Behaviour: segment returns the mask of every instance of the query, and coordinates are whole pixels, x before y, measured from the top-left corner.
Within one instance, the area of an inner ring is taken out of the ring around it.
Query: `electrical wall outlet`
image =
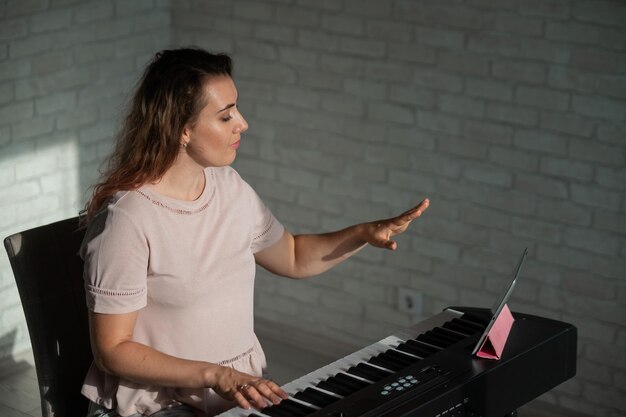
[[[422,315],[423,305],[423,294],[419,291],[413,289],[407,288],[398,288],[398,309],[403,312],[418,316]]]

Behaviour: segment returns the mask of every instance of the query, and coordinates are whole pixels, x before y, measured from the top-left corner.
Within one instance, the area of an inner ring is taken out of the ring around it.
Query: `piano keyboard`
[[[450,308],[440,313],[340,359],[282,386],[290,397],[277,405],[265,408],[261,411],[234,408],[219,415],[219,417],[303,417],[312,414],[325,407],[402,370],[443,349],[482,331],[485,326],[476,320],[468,320],[465,314]],[[446,371],[434,366],[428,366],[412,374],[402,375],[388,384],[381,387],[380,395],[391,397],[438,379]]]

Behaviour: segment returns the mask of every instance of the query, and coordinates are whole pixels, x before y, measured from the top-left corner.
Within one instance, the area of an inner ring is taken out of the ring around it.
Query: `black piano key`
[[[452,344],[453,344],[465,338],[465,337],[441,328],[435,328],[431,331],[435,334],[443,338],[448,340]]]
[[[302,413],[303,416],[305,416],[317,411],[315,408],[308,406],[292,400],[288,399],[286,400],[282,400],[280,404],[277,406],[285,406],[289,409],[291,409],[295,411],[298,410]]]
[[[357,391],[365,387],[360,383],[363,381],[359,381],[344,374],[339,373],[339,374],[327,378],[326,382],[333,385],[338,386],[345,388],[346,392],[352,393]],[[367,385],[365,382],[365,386]]]
[[[451,344],[445,340],[441,338],[429,331],[423,334],[419,335],[416,339],[425,343],[442,348],[442,349],[447,347]]]
[[[440,334],[446,335],[456,340],[460,340],[466,338],[466,335],[441,326],[442,327],[437,327],[431,330],[434,332]]]
[[[392,372],[368,365],[365,363],[360,363],[348,369],[347,372],[367,379],[371,381],[376,382],[392,374]]]
[[[401,357],[398,357],[391,352],[388,351],[378,355],[382,358],[393,362],[396,363],[402,367],[401,369],[408,366],[412,364],[414,362],[411,360],[407,360]]]
[[[283,408],[283,409],[280,408],[276,406],[271,406],[263,409],[260,411],[264,414],[273,417],[295,417],[292,412]]]
[[[445,322],[441,327],[446,328],[468,336],[473,334],[479,332],[479,330],[473,327],[464,325],[453,321]]]
[[[414,346],[414,345],[407,342],[404,342],[397,346],[396,349],[402,351],[415,355],[421,358],[425,358],[429,356],[430,356],[431,352],[425,349],[424,349],[420,346]]]
[[[338,394],[344,397],[356,391],[351,387],[347,387],[347,386],[336,381],[331,379],[332,380],[325,380],[318,383],[317,386],[322,389]]]
[[[413,359],[416,359],[393,350],[388,350],[379,355],[383,358],[395,362],[404,367],[408,366],[413,363]],[[402,354],[404,356],[398,356]]]
[[[391,349],[384,352],[387,354],[397,360],[403,361],[404,362],[408,365],[412,364],[418,361],[419,359],[412,356],[407,355],[396,350],[391,350]]]
[[[451,322],[469,329],[473,329],[476,332],[481,332],[485,329],[486,325],[481,324],[483,323],[478,323],[473,321],[460,318],[456,318],[451,321]]]
[[[327,378],[326,382],[345,388],[350,393],[358,391],[360,388],[358,385],[354,384],[350,381],[346,381],[336,377],[337,376],[333,376],[328,378]]]
[[[413,346],[424,348],[423,349],[432,354],[437,352],[441,350],[441,349],[424,343],[416,340],[414,339],[410,339],[405,342]]]
[[[436,347],[432,346],[413,340],[406,340],[406,344],[422,352],[424,352],[424,355],[418,355],[423,357],[424,358],[429,356],[439,351],[440,349]]]
[[[357,389],[361,389],[371,384],[368,384],[370,383],[352,377],[344,373],[339,372],[341,373],[335,374],[335,378],[340,381],[355,385]]]
[[[478,313],[474,313],[470,312],[471,313],[466,313],[460,318],[463,320],[471,322],[480,326],[484,329],[488,324],[490,319],[490,316],[485,314]]]
[[[390,370],[396,372],[406,367],[402,364],[398,364],[398,362],[391,361],[383,356],[379,355],[371,358],[367,361],[373,364]]]
[[[274,414],[270,414],[277,409],[279,409],[286,412],[290,415],[294,417],[303,417],[313,413],[317,410],[313,408],[289,399],[282,400],[280,404],[265,408],[262,412],[271,416]]]
[[[298,399],[317,406],[322,408],[335,402],[340,399],[311,387],[307,387],[304,391],[300,391],[293,396]]]
[[[427,338],[428,340],[437,341],[438,343],[443,345],[443,347],[447,347],[451,344],[451,340],[442,335],[435,333],[431,330],[430,330],[421,335],[421,336]]]

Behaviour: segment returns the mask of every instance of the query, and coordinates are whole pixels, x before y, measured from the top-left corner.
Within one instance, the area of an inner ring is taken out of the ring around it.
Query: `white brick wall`
[[[279,280],[259,271],[256,309],[259,317],[303,328],[343,344],[364,345],[418,319],[398,311],[397,292],[401,287],[423,291],[424,317],[448,305],[490,305],[524,246],[529,246],[530,257],[511,308],[571,322],[579,328],[579,368],[577,377],[542,398],[564,409],[604,417],[616,417],[625,414],[626,338],[626,5],[621,0],[469,0],[462,3],[437,0],[309,0],[121,1],[74,2],[33,0],[0,2],[0,234],[4,236],[26,227],[73,215],[84,199],[84,190],[96,177],[98,164],[108,152],[123,98],[151,53],[170,45],[196,45],[233,54],[242,110],[251,124],[235,164],[292,232],[322,231],[397,213],[428,195],[433,207],[400,241],[396,254],[367,249],[350,262],[312,281],[296,282]],[[0,259],[0,296],[7,309],[0,313],[0,340],[16,342],[0,350],[4,355],[28,347],[24,325],[16,317],[16,295],[4,254]]]

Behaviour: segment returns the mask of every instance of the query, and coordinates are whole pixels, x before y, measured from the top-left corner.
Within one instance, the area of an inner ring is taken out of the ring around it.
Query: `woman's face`
[[[194,126],[187,126],[183,131],[181,141],[187,144],[186,150],[189,156],[197,163],[203,167],[213,166],[217,167],[230,165],[234,161],[237,150],[240,144],[241,134],[249,128],[246,121],[238,110],[237,105],[238,93],[233,81],[229,76],[216,76],[206,82],[204,88],[204,96],[207,104],[200,112]]]

